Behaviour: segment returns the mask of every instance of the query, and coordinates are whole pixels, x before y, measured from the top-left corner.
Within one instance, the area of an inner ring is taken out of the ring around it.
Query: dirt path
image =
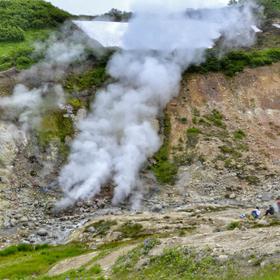
[[[97,256],[98,252],[95,252],[91,253],[68,259],[62,261],[58,263],[48,272],[48,276],[56,276],[64,273],[70,270],[72,270],[80,268],[80,267],[85,265],[90,262],[93,258]]]
[[[108,273],[119,257],[126,255],[127,253],[137,247],[138,244],[133,244],[135,245],[131,245],[123,247],[115,251],[108,255],[96,262],[96,264],[99,264],[102,268],[105,273]]]

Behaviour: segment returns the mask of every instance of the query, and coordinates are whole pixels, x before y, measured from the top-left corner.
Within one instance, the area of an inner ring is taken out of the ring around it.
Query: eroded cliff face
[[[244,200],[249,192],[261,191],[262,187],[269,192],[273,189],[271,195],[276,195],[279,187],[280,165],[280,63],[270,66],[253,69],[247,69],[233,78],[229,78],[219,73],[211,73],[206,75],[192,74],[186,74],[182,83],[181,94],[169,104],[167,111],[171,121],[170,144],[170,155],[180,166],[178,186],[186,190],[203,188],[202,193],[230,196],[234,199],[239,191]]]

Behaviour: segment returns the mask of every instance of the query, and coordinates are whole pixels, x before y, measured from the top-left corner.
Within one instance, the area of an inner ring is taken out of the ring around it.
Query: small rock
[[[42,236],[47,236],[48,235],[48,231],[45,229],[42,228],[38,230],[37,235]]]
[[[263,202],[264,201],[268,201],[272,200],[272,195],[269,193],[263,193],[261,198]]]
[[[29,220],[26,216],[22,216],[24,217],[21,217],[19,221],[22,223],[25,223],[29,221]]]
[[[220,261],[222,263],[227,262],[229,258],[227,255],[219,255],[218,257],[218,261]]]
[[[162,206],[160,205],[156,205],[154,206],[153,206],[151,210],[152,210],[152,212],[158,213],[162,211]]]
[[[236,198],[236,194],[235,193],[231,193],[229,196],[230,199],[235,199]]]
[[[88,228],[87,228],[86,232],[93,233],[97,232],[96,231],[96,229],[92,226]]]

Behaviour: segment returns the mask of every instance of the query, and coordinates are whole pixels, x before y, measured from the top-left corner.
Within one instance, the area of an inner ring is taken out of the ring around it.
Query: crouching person
[[[251,213],[251,214],[254,219],[259,219],[261,215],[261,212],[259,207],[256,207]]]

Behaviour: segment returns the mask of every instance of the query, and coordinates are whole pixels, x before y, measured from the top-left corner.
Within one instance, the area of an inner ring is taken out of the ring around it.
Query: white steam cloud
[[[125,50],[116,53],[108,64],[108,73],[117,81],[98,92],[90,113],[86,119],[80,122],[79,127],[81,132],[73,144],[69,162],[63,169],[59,178],[59,182],[65,194],[65,198],[58,205],[62,207],[69,205],[77,200],[92,197],[99,193],[104,184],[111,182],[115,185],[113,203],[116,204],[122,202],[134,192],[139,184],[139,172],[149,158],[159,149],[161,142],[153,123],[155,119],[171,99],[178,94],[182,72],[191,64],[201,63],[204,59],[205,51],[213,46],[218,39],[222,38],[223,44],[229,46],[241,46],[253,44],[254,38],[254,33],[250,27],[255,24],[252,4],[241,6],[215,9],[187,10],[189,1],[180,1],[180,5],[176,6],[175,2],[163,9],[161,0],[145,5],[137,4],[137,14],[130,23],[124,39]]]
[[[3,108],[4,112],[4,116],[8,119],[17,119],[21,126],[21,128],[24,132],[28,132],[30,128],[34,127],[38,127],[40,125],[41,115],[49,110],[49,109],[58,108],[63,105],[64,101],[64,94],[63,89],[60,85],[56,85],[51,88],[47,85],[45,85],[37,89],[30,90],[25,86],[20,84],[15,87],[12,96],[9,96],[0,98],[0,108]]]
[[[35,53],[36,54],[44,53],[44,59],[27,70],[21,72],[17,78],[19,84],[15,86],[14,90],[11,96],[0,97],[0,108],[3,112],[1,118],[10,121],[17,121],[20,125],[22,130],[26,133],[31,129],[39,126],[42,115],[52,109],[56,109],[62,108],[65,101],[63,88],[60,83],[62,79],[73,62],[78,62],[85,59],[85,49],[89,44],[87,37],[77,31],[73,30],[67,25],[58,33],[52,34],[48,40],[44,43],[37,43]]]

